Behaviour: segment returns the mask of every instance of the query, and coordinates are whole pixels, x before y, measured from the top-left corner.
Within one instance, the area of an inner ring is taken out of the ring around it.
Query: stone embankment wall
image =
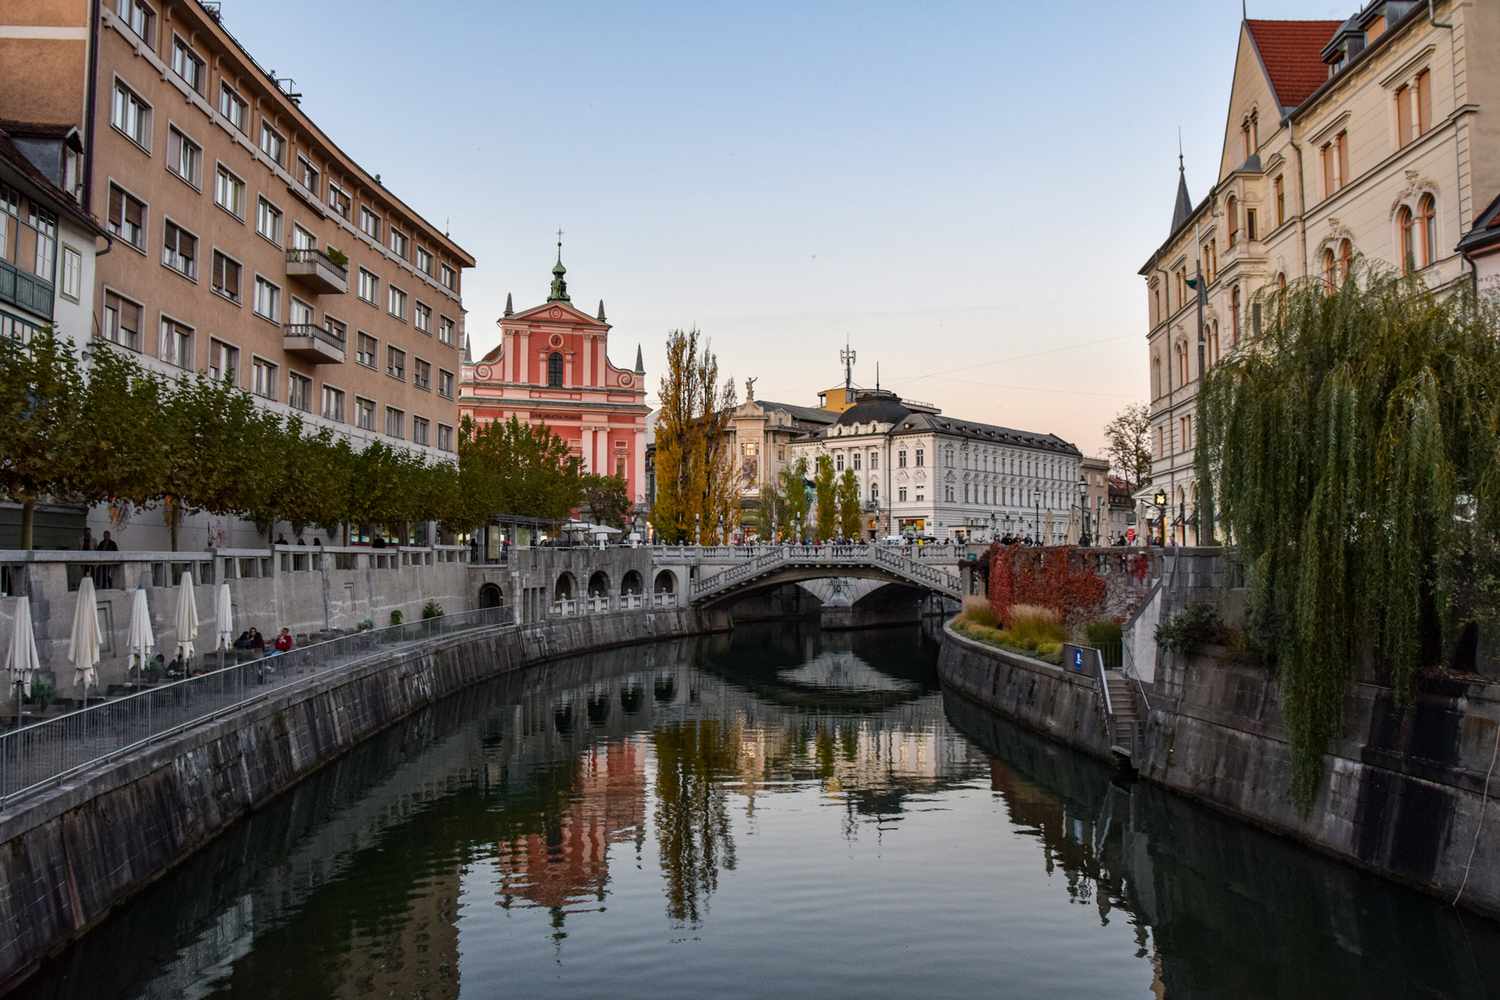
[[[201,726],[27,800],[0,818],[0,993],[5,991],[119,905],[254,810],[376,732],[424,706],[475,683],[557,657],[724,629],[728,619],[685,609],[574,617],[531,627],[478,630],[410,649],[296,686],[237,715]]]
[[[1344,736],[1331,747],[1317,799],[1304,816],[1289,795],[1291,760],[1275,678],[1262,666],[1236,660],[1226,650],[1210,649],[1190,659],[1162,653],[1149,691],[1150,709],[1144,749],[1133,760],[1141,777],[1227,814],[1434,895],[1452,900],[1467,877],[1461,905],[1499,917],[1500,909],[1500,780],[1487,781],[1500,744],[1500,685],[1477,677],[1424,682],[1412,706],[1397,708],[1391,689],[1368,683],[1353,684],[1346,702]],[[946,628],[938,669],[943,685],[1008,718],[1099,758],[1108,754],[1095,680],[966,639]]]

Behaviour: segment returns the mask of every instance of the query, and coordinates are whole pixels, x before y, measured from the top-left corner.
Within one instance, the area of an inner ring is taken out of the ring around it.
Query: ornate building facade
[[[638,346],[633,370],[612,365],[608,353],[610,329],[602,299],[594,317],[574,306],[569,296],[560,245],[548,297],[542,304],[516,312],[508,295],[503,316],[498,321],[502,341],[477,361],[464,360],[460,389],[459,414],[480,424],[516,418],[525,425],[546,424],[580,458],[585,472],[619,476],[626,481],[627,494],[637,506],[647,503],[646,461],[647,413],[644,365]]]
[[[1148,303],[1148,358],[1153,440],[1153,481],[1136,495],[1154,537],[1189,545],[1198,542],[1195,455],[1198,383],[1203,373],[1260,332],[1268,294],[1303,279],[1339,283],[1361,259],[1417,274],[1436,291],[1470,277],[1457,245],[1500,183],[1500,65],[1482,56],[1500,46],[1500,5],[1488,0],[1374,0],[1344,21],[1242,21],[1218,173],[1209,193],[1194,205],[1181,164],[1169,235],[1141,268]],[[1153,503],[1159,490],[1167,503]]]

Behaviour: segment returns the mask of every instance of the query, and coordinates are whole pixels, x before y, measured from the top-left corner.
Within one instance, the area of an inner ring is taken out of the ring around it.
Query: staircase
[[[1108,691],[1108,696],[1111,751],[1121,758],[1133,759],[1144,735],[1145,720],[1138,705],[1135,686],[1131,679],[1118,670],[1105,670],[1104,681]]]

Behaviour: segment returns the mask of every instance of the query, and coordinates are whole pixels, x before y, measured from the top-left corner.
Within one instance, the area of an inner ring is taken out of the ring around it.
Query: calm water
[[[652,997],[1419,997],[1500,995],[1500,936],[1496,927],[1232,824],[1147,787],[1117,788],[1093,762],[1027,734],[938,690],[933,648],[913,630],[834,635],[781,627],[562,662],[454,698],[374,740],[235,830],[96,931],[24,991],[43,997]]]

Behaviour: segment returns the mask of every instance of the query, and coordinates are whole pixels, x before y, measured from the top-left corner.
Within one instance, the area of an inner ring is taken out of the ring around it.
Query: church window
[[[553,352],[548,359],[548,387],[563,388],[564,368],[563,355],[559,352]]]

